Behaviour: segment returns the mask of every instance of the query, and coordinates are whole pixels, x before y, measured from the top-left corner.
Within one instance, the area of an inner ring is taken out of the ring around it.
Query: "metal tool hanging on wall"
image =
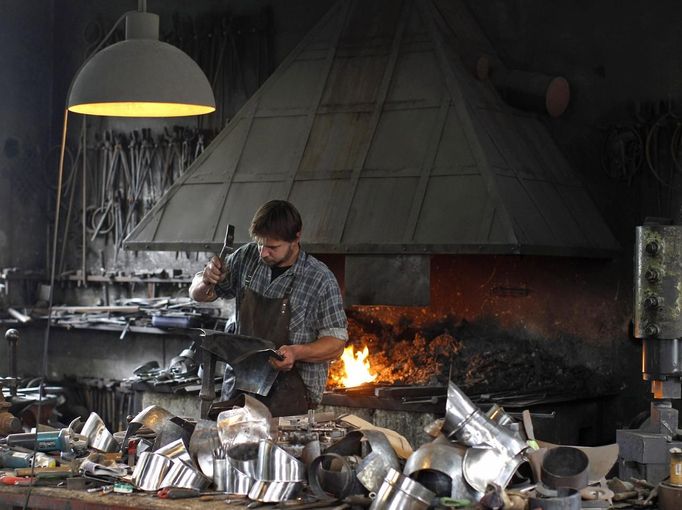
[[[208,135],[197,130],[178,126],[164,132],[155,138],[150,128],[145,128],[127,133],[116,132],[110,129],[98,133],[87,130],[84,124],[80,135],[78,149],[70,162],[62,196],[65,205],[61,213],[65,218],[62,247],[58,266],[60,275],[64,273],[68,266],[77,264],[84,276],[87,268],[86,260],[88,244],[92,244],[99,238],[113,244],[115,261],[126,236],[165,192],[186,170],[204,149]],[[77,233],[81,233],[80,254],[76,256],[75,243],[68,241]]]

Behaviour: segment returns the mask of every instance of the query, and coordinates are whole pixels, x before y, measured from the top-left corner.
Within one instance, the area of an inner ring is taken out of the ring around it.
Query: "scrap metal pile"
[[[9,435],[0,440],[0,469],[7,472],[1,483],[30,485],[53,482],[68,488],[103,493],[138,493],[166,499],[197,498],[201,501],[227,501],[236,505],[297,509],[317,508],[424,509],[430,508],[533,509],[627,508],[652,506],[656,493],[643,481],[604,480],[617,458],[617,446],[584,448],[550,445],[534,440],[529,415],[519,424],[497,405],[484,414],[455,384],[449,383],[446,415],[426,430],[435,439],[414,451],[404,438],[393,431],[379,428],[354,416],[339,416],[311,411],[308,415],[272,418],[267,406],[244,393],[236,405],[218,414],[217,420],[192,420],[179,417],[158,406],[147,407],[130,421],[126,430],[111,433],[97,414],[92,412],[84,424],[76,420],[63,430]]]

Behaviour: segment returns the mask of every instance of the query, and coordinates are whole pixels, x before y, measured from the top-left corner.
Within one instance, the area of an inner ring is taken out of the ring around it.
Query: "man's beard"
[[[268,258],[268,259],[261,257],[261,261],[266,265],[270,267],[271,267],[275,266],[276,262],[272,259]]]
[[[267,258],[260,257],[264,264],[270,267],[275,267],[282,263],[282,262],[287,261],[292,254],[294,250],[294,243],[291,243],[286,253],[279,259],[274,259],[269,257]]]

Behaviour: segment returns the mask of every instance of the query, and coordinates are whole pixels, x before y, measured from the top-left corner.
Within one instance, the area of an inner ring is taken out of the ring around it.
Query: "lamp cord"
[[[56,210],[52,242],[48,305],[47,314],[47,323],[44,336],[41,369],[41,375],[38,390],[38,407],[32,458],[31,465],[31,479],[22,509],[27,510],[31,494],[36,480],[35,476],[36,458],[38,447],[38,438],[39,426],[41,421],[45,382],[47,378],[49,345],[56,274],[56,258],[59,233],[62,188],[63,184],[64,162],[68,124],[68,108],[65,108],[59,162],[56,201]],[[109,31],[90,54],[85,59],[83,65],[95,54],[101,49],[128,14],[135,11],[127,11],[120,16]],[[138,11],[146,12],[146,0],[138,0]]]
[[[31,464],[31,482],[26,493],[23,509],[27,509],[32,490],[35,483],[36,456],[38,447],[38,441],[37,437],[42,416],[43,395],[48,368],[48,357],[55,283],[56,279],[56,258],[59,233],[62,189],[63,185],[64,163],[68,125],[68,108],[65,106],[61,142],[56,195],[56,211],[55,215],[52,241],[47,319],[47,323],[44,336],[40,380],[38,391],[38,407],[33,452]],[[90,57],[98,52],[129,13],[135,11],[128,11],[120,16],[109,31],[85,60],[81,67],[88,61]]]
[[[136,11],[127,11],[120,16],[109,31],[95,48],[89,55],[85,58],[84,63],[88,61],[91,57],[99,51],[106,42],[113,34],[120,24],[125,18],[127,15]]]
[[[41,376],[39,380],[38,393],[38,407],[35,431],[36,436],[34,441],[32,458],[31,463],[31,481],[29,485],[23,507],[24,510],[28,509],[28,503],[35,480],[36,454],[37,456],[39,427],[42,417],[42,410],[45,382],[47,378],[48,364],[48,353],[51,325],[55,281],[56,279],[56,257],[60,222],[61,194],[63,182],[64,165],[64,161],[66,146],[66,139],[68,123],[68,109],[65,109],[58,172],[58,176],[56,200],[56,209],[53,232],[49,289],[47,316],[47,323],[44,336],[42,357]]]
[[[23,509],[27,509],[32,490],[35,483],[36,456],[38,448],[38,435],[39,427],[42,417],[42,410],[45,382],[47,378],[49,345],[56,274],[56,262],[59,233],[62,189],[63,185],[64,163],[68,125],[68,108],[65,106],[61,142],[56,195],[56,209],[52,241],[47,319],[47,323],[44,336],[40,380],[38,391],[38,407],[33,452],[31,464],[31,482],[26,493]],[[81,67],[89,60],[91,56],[98,52],[129,13],[135,11],[128,11],[120,16],[109,31],[95,48],[86,58]]]

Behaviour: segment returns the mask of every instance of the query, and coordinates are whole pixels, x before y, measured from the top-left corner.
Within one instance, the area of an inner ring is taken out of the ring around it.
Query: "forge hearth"
[[[358,307],[349,310],[349,343],[357,352],[367,347],[370,369],[376,376],[373,382],[353,387],[343,387],[340,382],[345,372],[341,362],[332,363],[328,387],[322,402],[324,407],[335,412],[357,414],[376,424],[397,430],[417,445],[427,440],[423,428],[444,414],[448,381],[452,379],[483,411],[497,403],[513,416],[520,416],[524,409],[530,409],[540,439],[563,444],[603,444],[612,440],[605,436],[614,428],[603,421],[610,418],[609,407],[620,390],[609,373],[600,372],[569,355],[580,347],[570,340],[548,340],[523,338],[504,329],[493,320],[481,319],[471,322],[426,308]]]
[[[609,375],[575,362],[571,357],[561,354],[570,352],[577,347],[556,341],[550,342],[521,338],[503,330],[490,321],[469,322],[449,315],[438,316],[425,309],[411,309],[388,307],[366,307],[349,310],[349,343],[357,350],[368,348],[368,361],[375,378],[372,386],[344,389],[341,381],[346,372],[342,362],[336,362],[331,365],[328,389],[352,396],[359,397],[388,395],[391,391],[381,388],[393,386],[414,386],[421,387],[410,399],[422,398],[424,403],[435,403],[442,394],[450,379],[470,396],[500,393],[511,396],[527,394],[566,398],[574,396],[596,397],[615,393],[618,389]]]

